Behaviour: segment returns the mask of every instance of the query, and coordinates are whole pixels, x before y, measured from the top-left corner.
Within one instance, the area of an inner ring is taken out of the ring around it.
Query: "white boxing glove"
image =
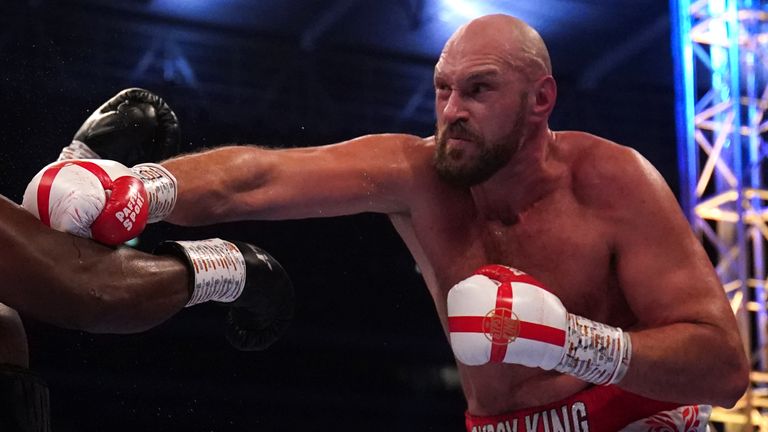
[[[559,371],[596,384],[614,384],[622,379],[627,369],[631,354],[631,341],[627,332],[568,313],[559,299],[534,278],[518,270],[498,265],[489,265],[478,269],[473,275],[457,284],[449,291],[447,301],[449,330],[452,349],[458,361],[471,366],[493,363],[508,363]]]
[[[147,222],[160,220],[171,211],[175,200],[175,179],[159,165],[145,164],[130,169],[117,162],[105,160],[66,160],[52,163],[44,168],[31,180],[25,191],[22,206],[49,227],[79,236],[93,239],[106,244],[117,245],[133,238],[142,232]]]

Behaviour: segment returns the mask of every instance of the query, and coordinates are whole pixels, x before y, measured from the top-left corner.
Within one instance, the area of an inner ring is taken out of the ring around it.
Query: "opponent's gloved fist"
[[[248,351],[266,349],[283,335],[291,323],[294,313],[294,290],[291,282],[282,266],[268,253],[248,243],[233,242],[244,256],[246,264],[246,287],[241,295],[232,303],[226,319],[227,324],[226,338],[237,349]]]
[[[498,265],[489,265],[478,269],[473,275],[457,284],[449,291],[447,301],[449,333],[452,347],[457,360],[468,365],[481,365],[489,363],[508,363],[559,371],[596,384],[612,384],[622,379],[629,364],[631,349],[629,333],[567,312],[559,299],[534,278],[518,270]]]
[[[293,317],[294,309],[294,291],[286,272],[278,262],[266,252],[250,244],[241,242],[230,242],[219,239],[201,241],[177,242],[170,241],[161,243],[154,253],[171,254],[183,258],[194,277],[192,281],[191,294],[187,307],[206,301],[222,302],[230,306],[226,319],[225,337],[237,349],[247,351],[266,349],[286,331]]]
[[[52,163],[39,172],[27,186],[22,203],[23,207],[38,218],[46,225],[55,229],[83,237],[91,238],[105,244],[116,245],[135,237],[144,229],[148,217],[147,194],[143,182],[133,174],[131,170],[116,162],[97,160],[72,160]]]
[[[80,158],[116,160],[129,167],[142,162],[156,162],[180,153],[181,147],[179,123],[175,114],[162,98],[146,90],[138,88],[130,88],[120,92],[97,109],[83,124],[74,136],[72,143],[62,150],[59,160]]]

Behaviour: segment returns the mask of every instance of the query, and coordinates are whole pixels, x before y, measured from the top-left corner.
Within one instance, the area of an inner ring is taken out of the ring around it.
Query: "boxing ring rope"
[[[752,430],[768,431],[768,357],[766,351],[768,316],[766,309],[766,273],[765,250],[768,239],[768,193],[764,184],[764,162],[767,151],[763,135],[768,128],[765,112],[768,107],[768,13],[763,11],[768,5],[765,0],[670,0],[677,100],[678,160],[681,184],[680,201],[691,225],[708,251],[738,320],[746,351],[751,361],[752,369],[750,387],[733,409],[715,408],[712,419],[718,429],[730,432]]]

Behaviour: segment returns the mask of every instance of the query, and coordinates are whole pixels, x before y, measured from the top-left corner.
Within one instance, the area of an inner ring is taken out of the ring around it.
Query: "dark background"
[[[104,101],[124,87],[141,86],[162,95],[180,117],[185,143],[191,150],[231,143],[254,143],[279,147],[322,145],[369,133],[402,131],[427,136],[433,131],[432,69],[443,43],[458,26],[478,13],[505,12],[519,16],[538,28],[550,47],[559,88],[559,102],[551,122],[554,129],[584,129],[637,149],[657,166],[673,189],[677,190],[673,88],[668,4],[657,0],[550,0],[522,1],[420,0],[379,1],[363,0],[111,0],[4,0],[0,8],[0,193],[19,203],[28,180],[44,165],[55,159],[84,119]],[[238,223],[191,229],[155,224],[142,236],[139,248],[148,249],[160,239],[199,239],[218,236],[254,242],[272,253],[291,274],[298,293],[298,315],[287,336],[266,353],[240,353],[229,347],[222,337],[222,308],[210,304],[185,310],[162,326],[136,336],[95,335],[60,329],[27,319],[33,368],[45,376],[51,387],[54,431],[269,431],[276,430],[461,431],[464,406],[450,352],[436,319],[433,306],[407,250],[383,216],[366,214],[325,220]]]

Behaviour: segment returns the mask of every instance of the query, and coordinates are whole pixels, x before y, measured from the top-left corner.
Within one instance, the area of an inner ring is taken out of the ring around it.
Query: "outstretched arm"
[[[175,258],[154,256],[128,248],[113,249],[89,240],[76,237],[47,228],[25,210],[5,198],[0,196],[0,246],[3,258],[0,262],[0,276],[4,282],[0,288],[0,302],[34,318],[60,326],[94,332],[127,333],[142,331],[161,323],[181,309],[189,298],[189,278],[185,265]]]
[[[396,213],[407,211],[407,187],[413,176],[414,162],[430,157],[431,153],[425,151],[420,138],[407,135],[371,135],[328,146],[277,150],[250,146],[220,148],[202,153],[183,156],[162,163],[178,180],[178,198],[173,212],[168,221],[185,225],[197,225],[245,219],[291,219],[333,216],[366,212]]]

